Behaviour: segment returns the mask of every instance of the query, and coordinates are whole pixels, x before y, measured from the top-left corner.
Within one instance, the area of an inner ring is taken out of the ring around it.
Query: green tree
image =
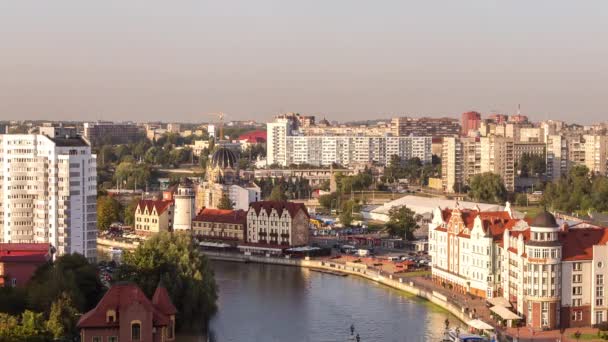
[[[507,192],[502,179],[498,174],[487,172],[486,173],[478,174],[472,177],[469,186],[469,197],[476,201],[490,203],[504,203],[507,196]]]
[[[405,206],[399,207],[394,207],[389,210],[389,222],[387,223],[387,227],[389,232],[392,236],[403,237],[409,240],[413,240],[414,236],[413,234],[415,230],[419,228],[418,221],[420,220],[420,216],[415,214],[413,211]]]
[[[108,229],[113,222],[119,221],[121,213],[121,206],[119,202],[113,198],[109,196],[102,196],[97,199],[97,226],[99,230],[104,230]]]
[[[328,209],[336,209],[338,204],[338,194],[334,192],[334,193],[327,194],[325,195],[321,195],[319,198],[319,203],[323,208]]]
[[[134,199],[125,207],[124,212],[124,223],[129,226],[133,226],[134,224],[134,217],[139,201],[138,199]]]
[[[52,303],[49,318],[46,323],[46,328],[52,336],[56,339],[63,337],[67,337],[71,339],[78,335],[76,327],[77,322],[80,315],[77,309],[73,305],[72,301],[69,295],[64,292]]]
[[[527,195],[526,193],[518,193],[515,197],[515,204],[519,206],[527,206],[528,202]]]
[[[86,258],[79,254],[75,253],[64,255],[56,259],[55,262],[46,264],[37,269],[27,286],[27,297],[28,307],[36,311],[43,312],[50,312],[52,303],[64,293],[68,294],[78,311],[83,312],[89,311],[97,304],[104,292],[104,288],[97,275],[97,269],[95,265],[88,262]]]
[[[134,282],[151,298],[158,284],[162,281],[178,311],[178,322],[191,322],[196,325],[200,322],[196,319],[207,319],[216,311],[217,289],[212,270],[205,256],[200,253],[189,234],[174,234],[163,232],[155,235],[142,244],[133,252],[125,254],[123,262],[119,268],[118,273],[118,279]]]
[[[274,201],[286,201],[287,199],[287,197],[285,193],[280,185],[275,185],[272,189],[272,191],[269,197],[269,200]]]
[[[361,208],[357,200],[348,200],[343,203],[339,217],[340,221],[343,225],[347,226],[351,225],[352,222],[354,218],[354,214],[359,212]]]
[[[233,209],[233,205],[228,195],[224,193],[224,194],[220,199],[220,200],[218,204],[218,209],[231,210]]]

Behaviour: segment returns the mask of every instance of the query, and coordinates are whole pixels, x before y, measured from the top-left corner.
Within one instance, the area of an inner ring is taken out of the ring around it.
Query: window
[[[581,295],[582,293],[582,287],[580,286],[574,286],[576,287],[572,287],[572,294],[575,295]]]
[[[95,335],[92,339],[93,342],[102,342],[102,337],[96,336]]]
[[[139,323],[132,323],[131,326],[131,339],[134,341],[140,341],[141,339],[141,323],[137,322]]]
[[[596,322],[594,323],[598,324],[603,322],[604,321],[603,314],[605,312],[601,311],[597,311],[595,314],[596,317],[595,318]]]
[[[579,262],[575,262],[577,263],[573,263],[573,271],[581,271],[582,269],[582,264]]]
[[[597,299],[596,300],[596,306],[604,306],[603,298],[599,298]]]
[[[108,337],[108,342],[118,342],[118,337],[116,336],[112,336]]]
[[[572,306],[574,307],[578,307],[582,305],[582,299],[580,298],[576,298],[572,299]]]
[[[596,285],[603,285],[603,279],[604,281],[603,274],[599,274],[597,275],[596,276]]]
[[[574,276],[573,274],[573,278],[572,282],[575,283],[581,283],[582,281],[582,275],[580,274],[575,274]]]
[[[603,297],[604,294],[604,290],[603,286],[596,286],[596,297]]]

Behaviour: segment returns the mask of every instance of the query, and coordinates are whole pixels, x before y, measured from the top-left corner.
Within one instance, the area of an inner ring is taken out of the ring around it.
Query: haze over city
[[[605,95],[608,78],[608,20],[608,2],[602,1],[573,2],[569,1],[470,1],[448,2],[394,1],[220,1],[116,1],[84,2],[72,0],[45,2],[21,0],[0,2],[0,40],[3,46],[0,61],[0,111],[2,119],[125,120],[205,121],[211,118],[202,113],[225,111],[229,120],[250,119],[265,121],[280,112],[293,111],[341,121],[389,117],[399,115],[454,116],[467,110],[513,114],[521,103],[523,113],[535,120],[556,119],[588,123],[605,119],[608,101]]]

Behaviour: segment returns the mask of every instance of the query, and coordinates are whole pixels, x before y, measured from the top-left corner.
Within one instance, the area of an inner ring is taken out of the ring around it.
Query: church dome
[[[225,147],[221,147],[213,153],[211,160],[211,166],[215,168],[218,167],[222,169],[229,168],[236,168],[237,162],[237,158],[235,154],[229,149]]]
[[[537,215],[533,220],[530,226],[534,227],[545,228],[555,228],[559,227],[554,216],[550,213],[545,210]]]

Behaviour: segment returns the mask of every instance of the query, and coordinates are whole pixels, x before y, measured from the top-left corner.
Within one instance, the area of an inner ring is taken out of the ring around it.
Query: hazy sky
[[[536,0],[471,1],[305,0],[214,0],[96,0],[0,0],[0,119],[36,119],[208,121],[206,113],[224,111],[229,119],[267,119],[279,112],[288,111],[313,114],[333,120],[349,120],[408,115],[455,115],[470,110],[513,113],[521,102],[522,112],[534,119],[551,118],[583,122],[608,120],[608,1]]]

